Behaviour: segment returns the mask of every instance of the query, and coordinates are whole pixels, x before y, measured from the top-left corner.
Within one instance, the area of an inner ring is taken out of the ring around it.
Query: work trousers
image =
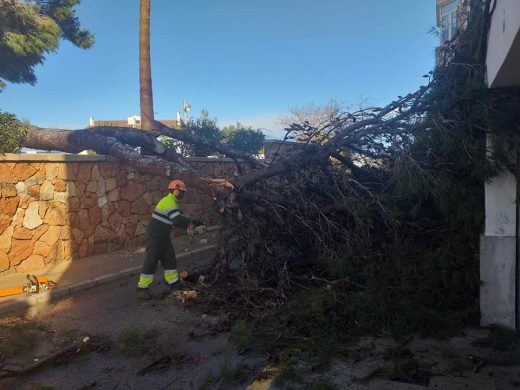
[[[164,275],[168,284],[172,284],[178,281],[179,277],[177,269],[175,252],[171,241],[169,237],[155,237],[148,235],[148,240],[146,248],[146,254],[142,269],[141,276],[137,287],[146,288],[152,283],[158,261],[160,261],[164,269]]]

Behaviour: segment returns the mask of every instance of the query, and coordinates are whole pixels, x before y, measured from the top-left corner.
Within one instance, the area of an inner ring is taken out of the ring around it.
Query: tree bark
[[[140,0],[140,17],[139,40],[139,69],[140,91],[140,102],[141,124],[141,130],[153,131],[154,121],[153,98],[152,91],[151,64],[150,47],[150,4],[151,0]]]
[[[134,167],[142,173],[180,179],[185,181],[187,185],[212,195],[216,192],[221,192],[225,189],[216,189],[210,186],[210,178],[204,178],[202,173],[197,171],[188,163],[173,151],[157,141],[154,134],[126,128],[106,127],[100,127],[78,130],[49,129],[32,126],[31,130],[23,143],[25,147],[44,150],[58,150],[69,153],[76,153],[88,149],[94,150],[98,153],[111,156],[124,163]],[[153,156],[142,156],[131,146],[143,146],[156,155]]]

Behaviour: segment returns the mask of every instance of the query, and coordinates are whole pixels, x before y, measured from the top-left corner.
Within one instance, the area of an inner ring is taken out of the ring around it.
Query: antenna
[[[188,102],[187,103],[184,99],[183,102],[183,108],[185,115],[185,120],[186,122],[188,118],[187,113],[191,110],[191,106]]]

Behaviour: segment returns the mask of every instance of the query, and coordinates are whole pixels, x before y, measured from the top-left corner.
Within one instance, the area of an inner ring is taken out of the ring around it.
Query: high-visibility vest
[[[185,228],[189,225],[189,218],[184,217],[178,208],[179,201],[171,192],[159,201],[152,215],[147,227],[147,230],[150,235],[157,237],[168,237],[173,226]]]

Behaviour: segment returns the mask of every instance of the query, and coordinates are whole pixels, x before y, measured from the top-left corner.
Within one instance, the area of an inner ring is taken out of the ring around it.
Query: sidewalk
[[[0,297],[0,315],[27,309],[33,306],[67,296],[86,289],[130,276],[139,274],[144,257],[144,247],[129,251],[125,250],[69,261],[51,264],[40,270],[32,273],[37,276],[45,276],[50,280],[57,283],[57,287],[52,289],[48,292]],[[212,253],[219,233],[213,230],[200,235],[175,237],[173,241],[178,263],[178,269],[182,270],[196,259],[197,264],[202,265],[212,258]],[[26,273],[12,274],[0,277],[0,289],[19,286],[27,284]],[[160,265],[157,272],[162,272]]]

